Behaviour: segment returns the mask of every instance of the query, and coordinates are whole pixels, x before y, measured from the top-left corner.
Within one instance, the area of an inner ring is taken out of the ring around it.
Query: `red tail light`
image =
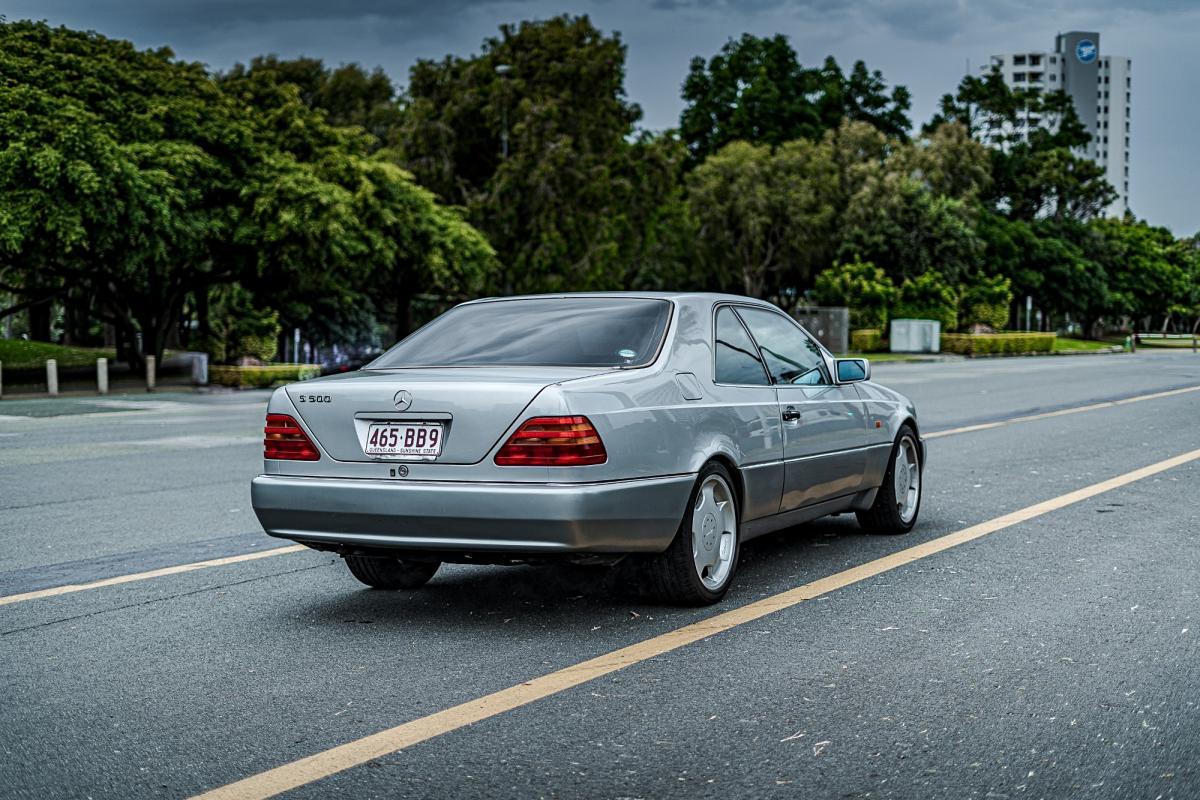
[[[585,416],[565,416],[561,417],[537,417],[526,420],[501,448],[494,460],[497,465],[508,466],[576,466],[602,464],[607,460],[605,448],[596,429]]]
[[[280,414],[267,414],[264,432],[264,455],[265,459],[315,461],[320,459],[319,451],[310,439],[291,416]]]

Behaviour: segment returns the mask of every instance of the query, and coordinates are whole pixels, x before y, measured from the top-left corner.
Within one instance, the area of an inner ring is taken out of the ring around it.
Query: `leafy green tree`
[[[235,221],[236,181],[253,157],[250,119],[220,92],[200,65],[174,62],[169,51],[138,51],[129,44],[39,23],[0,23],[0,72],[8,78],[0,87],[0,130],[5,131],[0,156],[0,272],[23,292],[49,286],[81,286],[97,299],[104,319],[116,327],[126,354],[140,362],[131,345],[140,333],[146,353],[159,355],[176,325],[187,294],[221,268],[213,258],[214,244],[227,236]]]
[[[830,56],[821,68],[803,68],[785,35],[762,38],[745,33],[739,40],[730,40],[712,59],[694,58],[683,86],[684,109],[680,122],[680,130],[694,166],[732,141],[742,140],[760,144],[778,145],[796,139],[817,139],[846,120],[866,122],[887,136],[904,139],[910,126],[907,114],[911,99],[905,87],[895,87],[889,95],[881,72],[870,72],[862,61],[856,62],[848,77]]]
[[[380,67],[368,72],[358,64],[344,64],[336,68],[327,68],[320,59],[306,57],[283,59],[270,55],[253,58],[248,65],[237,64],[220,78],[224,83],[241,84],[252,76],[264,76],[270,83],[295,85],[299,91],[299,98],[307,107],[325,112],[325,121],[334,126],[362,128],[376,137],[378,147],[393,143],[398,136],[403,117],[396,89],[392,81]]]
[[[894,86],[890,93],[881,71],[868,69],[863,60],[856,61],[848,76],[843,72],[833,57],[828,56],[819,72],[817,104],[824,129],[832,129],[846,121],[867,123],[889,138],[906,141],[912,124],[907,114],[911,104],[911,95],[905,86]]]
[[[412,69],[401,144],[405,165],[443,201],[465,206],[468,220],[486,233],[502,264],[489,290],[498,293],[622,288],[626,281],[653,282],[646,264],[662,262],[678,236],[668,226],[680,221],[677,149],[671,141],[634,135],[640,109],[626,99],[624,88],[625,46],[616,35],[605,36],[585,17],[563,17],[502,27],[499,36],[486,40],[479,56],[419,62]]]
[[[1080,121],[1069,96],[1060,91],[1044,92],[1034,89],[1010,89],[996,68],[983,77],[966,76],[955,94],[943,96],[940,111],[926,127],[927,132],[949,122],[961,124],[974,139],[991,144],[992,180],[984,199],[1005,216],[1030,221],[1046,217],[1084,221],[1099,216],[1116,195],[1104,179],[1104,170],[1082,154],[1092,137]],[[1048,123],[1025,132],[1020,123],[1031,116]]]
[[[887,323],[889,308],[896,302],[898,292],[893,282],[882,269],[869,262],[854,261],[850,263],[836,265],[819,273],[814,282],[813,299],[820,305],[849,307],[851,316],[851,325],[855,328],[872,328],[883,329]]]
[[[828,145],[802,140],[786,143],[773,152],[769,147],[740,142],[729,144],[688,175],[688,206],[699,227],[696,245],[702,262],[722,286],[756,297],[773,297],[784,303],[787,288],[809,285],[817,269],[831,261],[831,233],[835,215],[829,200],[833,194],[835,177]]]
[[[1188,313],[1186,300],[1189,295],[1192,265],[1169,231],[1140,221],[1106,219],[1094,221],[1091,227],[1103,238],[1104,246],[1098,260],[1106,267],[1109,278],[1112,313],[1132,317],[1142,330],[1159,320],[1165,321],[1171,314]]]
[[[918,181],[901,172],[887,172],[852,198],[843,218],[844,230],[839,257],[868,260],[879,266],[896,282],[932,272],[942,275],[950,285],[956,285],[980,267],[984,247],[976,232],[974,212],[970,205],[961,200],[933,193]]]
[[[320,329],[343,308],[361,308],[368,276],[443,264],[460,273],[491,263],[488,243],[372,147],[375,139],[358,128],[336,128],[300,99],[300,88],[265,71],[218,83],[200,65],[177,62],[168,50],[138,51],[128,43],[34,23],[0,24],[0,109],[0,288],[29,297],[66,287],[87,290],[103,319],[115,326],[128,359],[141,362],[132,344],[140,335],[145,353],[157,355],[179,334],[185,308],[193,308],[206,335],[209,290],[236,281],[252,291],[258,303],[280,311],[281,321]]]
[[[896,148],[889,158],[891,168],[921,182],[930,192],[975,205],[990,189],[992,180],[990,155],[987,147],[971,138],[965,126],[958,123],[947,123],[928,130],[916,141]]]
[[[417,185],[386,150],[375,150],[375,139],[359,127],[331,127],[302,100],[299,85],[279,80],[279,72],[263,69],[224,77],[223,89],[258,109],[269,142],[280,150],[251,175],[242,191],[252,208],[238,239],[258,254],[253,285],[257,297],[267,291],[281,310],[286,327],[301,326],[317,341],[333,342],[348,335],[361,341],[376,318],[389,321],[394,336],[399,339],[415,326],[414,301],[423,300],[435,314],[448,304],[480,291],[495,267],[494,254],[486,239],[465,222],[460,211],[438,205],[433,193]]]

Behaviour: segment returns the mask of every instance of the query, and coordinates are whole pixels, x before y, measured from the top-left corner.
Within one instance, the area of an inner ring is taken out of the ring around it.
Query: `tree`
[[[992,182],[984,198],[995,210],[1012,218],[1030,220],[1044,218],[1086,220],[1099,216],[1116,195],[1104,179],[1104,171],[1083,154],[1092,137],[1080,121],[1069,96],[1060,91],[1045,92],[1035,89],[1010,89],[996,67],[983,77],[968,76],[963,79],[956,94],[943,96],[939,112],[925,128],[927,133],[950,121],[964,126],[971,138],[991,145]],[[1021,123],[1029,117],[1042,122],[1027,133]]]
[[[1186,302],[1190,289],[1192,264],[1169,231],[1140,221],[1105,219],[1093,222],[1091,228],[1103,238],[1104,245],[1098,259],[1107,270],[1111,294],[1111,312],[1129,316],[1143,329],[1153,324],[1156,319],[1163,321],[1164,327],[1171,314],[1190,312]]]
[[[896,86],[888,93],[886,81],[879,70],[870,71],[862,60],[855,62],[849,75],[845,75],[832,56],[828,56],[819,73],[817,104],[824,129],[832,129],[846,121],[867,123],[887,137],[905,141],[911,126],[907,113],[911,105],[911,95],[905,86]]]
[[[380,153],[372,153],[375,140],[358,128],[335,128],[300,100],[300,88],[265,70],[218,84],[200,65],[177,62],[168,50],[138,51],[128,43],[33,23],[0,24],[0,71],[10,78],[0,89],[0,196],[0,288],[31,299],[70,286],[96,298],[98,313],[118,330],[124,356],[139,364],[143,353],[157,356],[180,331],[184,308],[194,307],[203,334],[208,334],[207,302],[212,288],[237,281],[252,292],[259,307],[276,309],[287,324],[333,325],[341,308],[361,309],[363,282],[378,272],[446,264],[458,270],[490,262],[488,244]],[[143,351],[131,346],[140,335]]]
[[[950,285],[956,285],[981,266],[983,245],[976,232],[973,208],[963,201],[931,192],[921,183],[905,174],[889,171],[866,187],[851,200],[843,220],[845,227],[839,257],[868,260],[881,267],[896,282],[933,272],[942,275]]]
[[[931,192],[974,205],[987,193],[992,183],[990,154],[987,147],[970,137],[966,127],[959,123],[946,123],[925,131],[920,138],[910,144],[898,147],[891,157],[894,169],[920,182]]]
[[[325,121],[334,126],[363,128],[377,139],[375,147],[386,146],[399,136],[402,113],[394,83],[379,66],[369,73],[356,63],[344,64],[334,69],[326,67],[320,59],[304,57],[287,60],[270,55],[253,58],[248,65],[237,64],[220,78],[226,84],[239,84],[253,76],[261,76],[276,84],[293,84],[299,91],[299,98],[307,107],[325,112]]]
[[[218,269],[211,245],[225,236],[234,224],[235,181],[251,159],[252,137],[250,122],[216,87],[200,65],[174,62],[169,51],[136,51],[130,44],[37,23],[0,24],[0,71],[9,78],[0,88],[0,130],[5,131],[0,173],[0,273],[25,297],[49,287],[82,286],[99,301],[100,314],[118,330],[125,354],[140,362],[131,345],[140,333],[146,353],[160,355],[189,291]]]
[[[763,38],[744,33],[740,39],[728,41],[721,51],[706,62],[701,56],[693,59],[682,89],[685,106],[680,119],[680,131],[694,167],[729,143],[739,140],[776,146],[797,139],[820,139],[825,131],[837,127],[847,120],[865,122],[888,136],[903,139],[911,125],[906,114],[911,103],[907,88],[895,87],[889,95],[881,72],[870,72],[862,61],[856,62],[848,77],[830,56],[821,68],[803,68],[785,35]]]
[[[809,285],[819,265],[829,263],[835,209],[829,202],[834,193],[835,178],[828,145],[802,140],[786,143],[773,153],[770,147],[741,142],[730,143],[687,176],[688,205],[699,227],[696,245],[703,265],[717,277],[718,284],[757,298],[771,296],[784,303],[784,290]]]
[[[286,326],[304,326],[312,339],[328,342],[366,337],[376,318],[387,320],[397,339],[414,328],[413,303],[424,296],[434,312],[481,290],[495,266],[493,250],[483,237],[463,220],[461,212],[438,205],[432,193],[416,184],[411,175],[396,164],[393,152],[376,149],[377,141],[358,126],[336,128],[325,124],[322,112],[307,107],[299,85],[279,81],[281,73],[266,68],[223,77],[223,89],[258,109],[269,141],[281,151],[250,176],[242,192],[253,208],[240,240],[259,254],[252,282],[256,295],[270,291]]]
[[[647,254],[674,236],[657,226],[679,220],[677,159],[670,141],[636,136],[634,127],[641,110],[626,99],[624,88],[625,47],[618,37],[601,34],[586,17],[563,17],[502,27],[499,36],[486,40],[479,56],[417,62],[411,73],[401,145],[404,162],[441,200],[466,206],[468,220],[487,234],[502,264],[489,289],[498,293],[622,288],[628,279],[644,280]]]

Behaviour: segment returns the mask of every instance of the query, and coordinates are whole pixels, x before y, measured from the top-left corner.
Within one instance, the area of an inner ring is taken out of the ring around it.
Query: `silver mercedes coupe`
[[[408,337],[359,371],[284,386],[272,393],[266,415],[264,472],[252,484],[252,506],[268,534],[341,554],[357,579],[378,589],[414,589],[428,582],[442,562],[501,564],[563,560],[604,565],[635,558],[649,590],[667,603],[700,605],[720,601],[732,583],[743,541],[826,515],[852,512],[871,533],[906,533],[914,526],[920,506],[925,449],[912,402],[870,380],[869,363],[863,358],[836,358],[786,314],[768,303],[738,296],[694,293],[597,293],[486,299],[458,305]]]

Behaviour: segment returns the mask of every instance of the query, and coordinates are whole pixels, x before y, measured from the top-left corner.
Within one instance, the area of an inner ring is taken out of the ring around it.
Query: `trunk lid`
[[[431,368],[364,371],[291,384],[285,390],[303,421],[325,452],[338,461],[367,462],[378,460],[363,453],[363,438],[370,422],[440,422],[444,427],[443,450],[436,463],[474,464],[485,457],[545,386],[609,371],[595,368],[516,367],[512,368]],[[396,395],[406,390],[412,399],[404,410],[397,409]]]

